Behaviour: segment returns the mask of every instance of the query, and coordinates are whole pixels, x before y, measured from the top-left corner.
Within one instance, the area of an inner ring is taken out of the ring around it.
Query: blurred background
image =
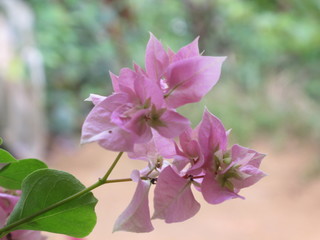
[[[263,239],[320,239],[320,230],[313,225],[320,219],[320,106],[320,2],[316,0],[299,1],[295,0],[185,0],[181,1],[161,0],[0,0],[0,136],[5,140],[5,147],[11,150],[18,157],[40,157],[61,170],[68,170],[89,184],[95,180],[113,154],[101,149],[94,144],[79,148],[79,141],[81,126],[92,105],[83,101],[91,93],[108,95],[112,92],[109,71],[117,74],[122,67],[132,67],[133,61],[144,66],[144,54],[150,31],[167,46],[176,51],[200,35],[200,51],[205,51],[203,55],[227,56],[219,82],[202,102],[183,107],[178,111],[192,119],[194,125],[198,124],[205,106],[222,120],[227,128],[232,128],[231,142],[253,147],[268,154],[262,168],[271,175],[245,194],[249,200],[215,206],[204,206],[199,216],[185,224],[165,226],[157,222],[159,229],[150,235],[117,234],[111,235],[112,223],[129,201],[135,185],[120,186],[130,188],[129,193],[116,192],[121,204],[107,224],[100,219],[98,227],[88,239],[161,239],[192,239],[196,237],[222,239]],[[130,162],[122,167],[128,174],[140,163]],[[104,215],[109,217],[112,211],[106,202]],[[107,199],[114,194],[109,189],[108,196],[101,192],[96,193]],[[187,229],[196,225],[198,229],[193,230],[191,235]],[[232,232],[225,229],[232,226]],[[119,170],[118,176],[125,174]]]

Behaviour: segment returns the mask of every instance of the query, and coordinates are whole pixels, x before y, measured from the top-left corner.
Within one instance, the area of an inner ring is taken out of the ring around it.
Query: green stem
[[[109,180],[105,181],[105,184],[112,183],[127,182],[129,182],[133,180],[130,178],[124,178],[122,179],[117,179]]]
[[[111,173],[118,162],[123,154],[123,152],[120,152],[117,156],[116,158],[110,167],[107,172],[100,180],[100,181],[105,182],[108,178]]]
[[[125,182],[129,182],[133,180],[130,178],[122,178],[124,179],[120,179],[106,180],[104,183],[104,184],[113,183]],[[151,178],[146,177],[142,177],[139,179],[143,180],[147,180]]]
[[[75,194],[64,199],[51,205],[50,206],[35,213],[30,216],[23,218],[18,221],[4,227],[4,228],[0,229],[0,238],[1,238],[11,231],[13,229],[20,225],[24,224],[30,221],[36,217],[45,213],[66,203],[80,197],[93,190],[101,186],[102,185],[109,183],[121,182],[125,182],[132,181],[130,178],[120,179],[111,180],[107,180],[111,173],[114,168],[120,159],[123,153],[124,152],[120,152],[108,170],[106,174],[95,183],[92,185]]]

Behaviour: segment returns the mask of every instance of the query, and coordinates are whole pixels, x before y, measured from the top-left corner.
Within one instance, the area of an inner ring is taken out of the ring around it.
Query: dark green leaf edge
[[[0,186],[1,186],[7,189],[17,190],[21,190],[23,180],[29,175],[35,171],[48,168],[47,164],[37,159],[22,159],[15,162],[10,163],[6,165],[1,169],[0,170]]]
[[[9,152],[5,150],[0,148],[0,163],[8,163],[15,162],[18,160],[12,156]]]

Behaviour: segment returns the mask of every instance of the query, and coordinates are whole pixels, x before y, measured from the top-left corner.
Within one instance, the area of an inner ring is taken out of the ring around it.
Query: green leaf
[[[42,169],[31,174],[23,181],[22,188],[22,195],[11,215],[8,221],[7,226],[32,215],[47,208],[52,205],[85,189],[85,187],[75,177],[68,173],[56,170],[48,169]],[[97,200],[90,191],[80,197],[74,199],[33,218],[31,221],[24,223],[14,228],[14,230],[34,230],[51,232],[64,234],[75,237],[80,238],[87,236],[92,230],[96,223],[96,215],[94,210]]]
[[[35,159],[24,159],[14,162],[8,164],[0,170],[0,186],[1,186],[8,189],[21,189],[21,184],[25,177],[26,177],[33,172],[40,169],[47,168],[47,165],[43,162],[39,160]]]
[[[0,136],[0,145],[4,144],[3,143],[3,140]]]
[[[0,149],[0,163],[5,163],[16,162],[17,160],[7,151],[3,149]]]

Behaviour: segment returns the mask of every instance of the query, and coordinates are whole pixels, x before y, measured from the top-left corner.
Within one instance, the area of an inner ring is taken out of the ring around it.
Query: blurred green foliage
[[[44,56],[48,83],[48,111],[52,132],[59,134],[73,134],[78,132],[85,115],[92,106],[81,101],[91,93],[106,95],[112,93],[108,74],[109,70],[117,74],[121,67],[131,67],[133,61],[143,65],[145,48],[150,31],[174,50],[192,41],[196,36],[200,35],[200,49],[205,51],[204,55],[225,55],[229,57],[224,65],[221,80],[203,102],[191,105],[188,109],[182,107],[181,111],[193,119],[195,123],[200,119],[204,104],[225,122],[226,127],[233,128],[234,135],[241,137],[242,141],[248,140],[253,136],[264,132],[270,134],[281,133],[288,137],[292,134],[301,137],[313,137],[320,138],[320,112],[319,108],[320,92],[320,70],[319,66],[320,52],[320,3],[316,0],[299,1],[295,0],[255,0],[249,1],[241,0],[187,0],[183,1],[161,0],[94,0],[90,1],[80,0],[28,0],[36,15],[36,33],[39,46]]]

